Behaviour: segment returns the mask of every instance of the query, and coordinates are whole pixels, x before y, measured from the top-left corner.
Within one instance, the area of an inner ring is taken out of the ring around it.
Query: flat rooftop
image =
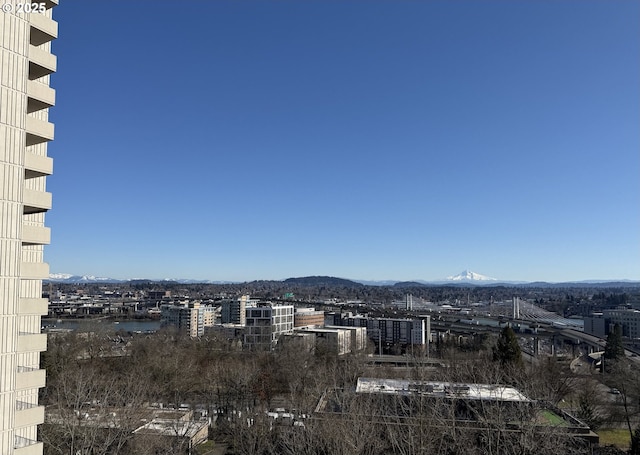
[[[504,402],[531,402],[531,400],[516,389],[512,387],[500,385],[422,381],[399,379],[358,378],[356,389],[356,393],[372,393],[406,395],[420,394],[425,396],[464,399]]]

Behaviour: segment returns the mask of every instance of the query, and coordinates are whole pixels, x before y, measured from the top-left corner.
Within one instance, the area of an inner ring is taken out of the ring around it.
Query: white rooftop
[[[419,381],[400,379],[358,378],[356,390],[357,393],[377,393],[407,395],[418,393],[426,396],[495,401],[530,402],[532,401],[515,388],[501,385],[456,383],[428,381]]]
[[[135,430],[134,433],[153,433],[168,436],[192,437],[203,428],[202,427],[207,425],[207,422],[197,421],[181,421],[170,419],[163,419],[157,418]]]

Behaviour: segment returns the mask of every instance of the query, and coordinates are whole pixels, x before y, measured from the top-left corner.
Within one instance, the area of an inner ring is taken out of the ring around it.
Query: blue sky
[[[282,279],[293,276],[329,275],[358,279],[438,279],[468,269],[504,280],[640,279],[640,2],[634,1],[202,1],[63,1],[53,10],[60,29],[52,51],[58,56],[58,72],[51,78],[58,100],[51,112],[57,135],[48,152],[54,159],[54,174],[47,183],[55,202],[46,219],[53,236],[45,254],[53,272],[132,278],[188,278],[222,280]]]

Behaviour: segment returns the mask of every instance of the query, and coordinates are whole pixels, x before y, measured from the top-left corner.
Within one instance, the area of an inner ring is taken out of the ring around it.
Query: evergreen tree
[[[507,325],[502,331],[493,349],[493,357],[494,361],[498,361],[503,365],[511,365],[518,366],[522,364],[522,353],[515,334],[512,328]]]
[[[628,453],[631,455],[640,455],[640,427],[636,428],[631,438],[631,445]]]
[[[615,324],[613,330],[607,337],[606,343],[604,351],[604,358],[608,360],[617,360],[625,358],[624,349],[622,338],[622,329],[619,324]]]

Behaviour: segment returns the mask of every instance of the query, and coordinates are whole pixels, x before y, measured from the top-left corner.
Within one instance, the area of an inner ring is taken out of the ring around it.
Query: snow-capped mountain
[[[124,283],[134,281],[170,282],[185,284],[231,284],[237,282],[231,281],[198,280],[196,279],[173,279],[169,278],[159,279],[137,278],[131,279],[118,279],[106,277],[99,277],[91,275],[76,275],[64,273],[50,273],[48,281],[52,282],[76,284],[89,283],[103,283],[107,284]]]
[[[73,277],[75,275],[63,273],[52,273],[50,274],[49,275],[49,280],[52,281],[64,281],[69,279]]]
[[[51,273],[49,276],[49,281],[53,282],[74,283],[116,283],[122,281],[116,279],[104,277],[98,277],[90,275],[86,275],[80,276],[71,274],[63,273]]]
[[[465,282],[476,282],[480,281],[485,282],[490,281],[497,282],[498,280],[494,278],[485,276],[471,271],[470,270],[466,270],[457,275],[446,277],[446,281]]]

